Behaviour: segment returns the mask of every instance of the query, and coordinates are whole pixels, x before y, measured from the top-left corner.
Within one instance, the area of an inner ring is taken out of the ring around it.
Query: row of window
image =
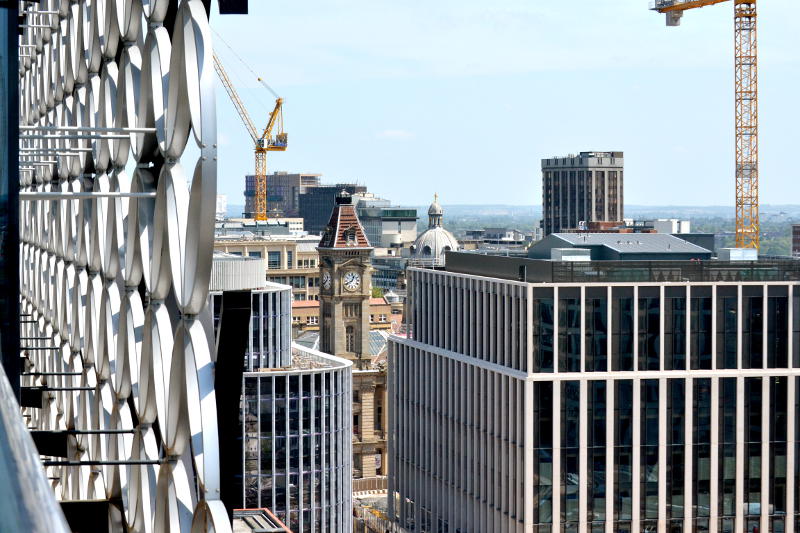
[[[295,264],[293,251],[286,251],[285,257],[286,261],[285,263],[286,267],[283,266],[284,264],[281,251],[267,251],[268,269],[285,269],[303,268],[301,269],[317,268],[317,259],[298,259]],[[263,258],[263,251],[248,251],[246,256],[256,258]],[[238,251],[230,251],[229,254],[237,256],[242,256],[244,252]]]
[[[320,285],[319,280],[319,276],[314,276],[298,275],[296,276],[267,276],[267,281],[286,285],[290,285],[293,289],[318,288]]]
[[[305,316],[305,324],[309,326],[315,326],[319,324],[319,316]],[[387,323],[388,319],[387,315],[383,314],[379,314],[377,318],[377,323]],[[303,321],[303,317],[297,316],[293,316],[292,321],[293,325],[298,325]],[[375,315],[370,315],[369,322],[372,323],[376,323]]]
[[[710,287],[693,287],[690,299],[684,287],[666,287],[663,310],[658,287],[640,287],[635,312],[632,287],[613,287],[610,308],[606,287],[588,288],[583,310],[577,289],[561,289],[556,310],[551,290],[534,301],[533,334],[533,372],[551,372],[557,367],[560,372],[579,372],[583,362],[585,371],[606,371],[712,369],[739,369],[739,325],[741,321],[741,368],[787,368],[791,355],[794,366],[800,366],[800,295],[796,294],[790,303],[785,286],[770,287],[770,293],[765,299],[762,287],[745,287],[740,309],[736,287],[727,286],[717,288],[715,317]],[[581,312],[585,323],[585,358],[581,360]],[[553,360],[556,341],[558,345],[558,361]],[[790,333],[793,340],[793,354],[789,354]],[[789,306],[793,306],[792,325],[789,321]],[[638,348],[638,361],[634,361],[634,345]],[[556,312],[558,317],[558,331],[554,331]]]
[[[800,377],[744,378],[742,399],[744,416],[738,429],[744,440],[744,463],[737,466],[737,378],[720,378],[717,385],[717,425],[712,425],[712,379],[668,379],[663,393],[658,380],[642,380],[636,392],[633,380],[592,381],[587,384],[587,413],[580,414],[580,384],[576,381],[535,383],[534,418],[534,521],[541,524],[553,522],[553,496],[560,496],[560,522],[569,528],[579,521],[580,454],[587,454],[587,520],[596,523],[611,519],[617,522],[631,520],[633,507],[638,506],[642,520],[657,520],[660,501],[658,483],[662,475],[666,482],[665,506],[668,519],[706,519],[712,515],[712,476],[717,481],[717,516],[725,518],[736,516],[736,487],[737,471],[743,476],[745,516],[760,516],[762,501],[762,477],[768,478],[768,514],[779,516],[787,513],[787,453],[800,458],[800,425],[795,425],[795,435],[787,435],[789,400],[794,404],[795,420],[800,414]],[[639,409],[639,477],[634,479],[634,412]],[[560,410],[560,465],[554,465],[554,414]],[[659,401],[662,393],[666,399],[666,435],[659,435]],[[587,441],[583,447],[579,440],[580,424],[587,425]],[[666,443],[666,464],[659,464],[659,445]],[[788,397],[788,379],[796,380],[795,398]],[[560,471],[560,487],[554,488],[553,466]],[[554,387],[560,387],[561,405],[554,405]],[[633,485],[639,483],[640,501],[633,501]],[[768,418],[764,420],[762,407],[766,400],[770,406]],[[608,408],[609,387],[613,387],[613,408]],[[794,494],[795,509],[800,509],[800,494]],[[768,456],[762,456],[762,442],[768,443]],[[605,500],[613,496],[611,517]],[[795,479],[800,479],[799,461],[794,468]],[[712,458],[716,454],[717,470],[712,471]],[[607,417],[613,412],[613,430]],[[688,480],[691,492],[685,494]],[[762,464],[769,464],[769,468],[762,471]],[[614,443],[610,455],[607,446]],[[606,463],[611,456],[614,466]],[[634,399],[639,392],[638,405]]]

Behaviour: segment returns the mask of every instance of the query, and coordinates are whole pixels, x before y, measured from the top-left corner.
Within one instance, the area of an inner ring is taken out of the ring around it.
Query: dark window
[[[585,371],[607,371],[608,333],[608,309],[607,298],[586,298],[586,316],[585,320],[586,334],[585,348],[586,354]]]
[[[769,432],[769,504],[770,514],[782,515],[786,513],[786,477],[788,404],[788,377],[771,377],[770,382],[770,409]]]
[[[684,515],[684,493],[685,435],[686,409],[685,396],[685,379],[669,379],[667,394],[667,433],[666,437],[667,451],[666,483],[667,487],[667,517],[671,519],[681,519]]]
[[[763,333],[763,296],[746,296],[743,298],[744,310],[742,324],[743,328],[742,339],[743,344],[742,349],[743,368],[763,368],[763,353],[762,349]],[[754,287],[760,290],[760,287]]]
[[[693,463],[694,467],[692,471],[693,497],[693,517],[706,517],[710,515],[710,472],[711,424],[711,379],[705,378],[703,379],[695,379],[693,383]]]
[[[580,372],[580,299],[576,298],[563,298],[559,300],[559,371],[564,372]]]
[[[639,370],[660,370],[660,299],[657,297],[638,298],[638,328]]]
[[[268,269],[281,269],[281,253],[278,251],[268,251]]]
[[[737,368],[738,362],[737,334],[738,322],[737,314],[738,298],[735,293],[735,288],[732,295],[719,295],[723,288],[721,286],[718,290],[717,309],[717,367],[721,369],[733,369]]]
[[[762,428],[762,378],[745,378],[744,412],[745,410],[744,429],[744,493],[745,515],[759,516],[761,507],[761,470],[762,462],[761,450]]]
[[[534,387],[534,410],[533,414],[534,434],[534,460],[533,471],[534,513],[533,522],[539,524],[547,524],[552,523],[552,507],[553,487],[552,483],[553,421],[552,415],[553,407],[553,382],[535,382]]]
[[[712,302],[710,296],[700,296],[696,297],[693,295],[691,299],[691,313],[690,336],[691,360],[691,369],[712,369]]]
[[[788,298],[785,296],[771,296],[768,298],[767,335],[767,364],[769,368],[786,368],[788,364]]]
[[[632,289],[623,287],[615,287],[613,291],[612,310],[613,315],[612,324],[612,370],[619,371],[633,371],[633,306]]]
[[[588,381],[588,409],[587,413],[588,423],[587,434],[588,432],[587,463],[590,477],[587,488],[588,520],[594,523],[601,523],[605,521],[606,515],[606,442],[607,420],[607,385],[605,381]]]
[[[664,365],[665,370],[684,370],[686,366],[686,354],[687,308],[685,290],[677,291],[671,295],[670,286],[666,295],[664,325],[665,332],[664,347],[665,352]]]
[[[533,337],[533,356],[534,372],[553,372],[554,325],[553,304],[553,298],[541,298],[534,301]]]
[[[641,395],[640,444],[641,463],[640,467],[641,517],[645,519],[658,519],[658,489],[659,471],[658,467],[659,431],[659,380],[641,380]]]
[[[579,457],[580,385],[578,381],[566,381],[561,383],[561,483],[560,492],[562,500],[561,509],[561,515],[562,523],[568,528],[577,528],[579,517],[578,509],[579,469]]]
[[[615,385],[615,437],[614,442],[615,446],[614,453],[615,458],[614,481],[614,520],[619,521],[630,521],[632,516],[632,491],[633,487],[632,470],[633,464],[632,460],[633,454],[632,445],[633,407],[633,380],[616,380]],[[625,525],[618,525],[617,529],[623,529]]]
[[[736,513],[735,497],[736,479],[736,403],[737,393],[736,378],[720,378],[719,383],[719,488],[719,515],[723,517],[734,517]]]

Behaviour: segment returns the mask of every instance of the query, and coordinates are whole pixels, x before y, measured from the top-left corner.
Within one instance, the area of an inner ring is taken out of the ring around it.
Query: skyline
[[[251,3],[248,17],[211,17],[218,52],[259,128],[272,104],[272,96],[255,83],[243,84],[247,72],[225,43],[229,44],[284,98],[288,151],[268,157],[268,171],[321,172],[324,182],[358,181],[398,204],[417,204],[438,191],[450,204],[496,203],[518,205],[541,203],[540,159],[585,150],[622,150],[626,160],[626,203],[645,205],[733,205],[733,9],[728,3],[689,12],[679,28],[666,28],[662,15],[648,11],[646,2],[605,2],[603,8],[586,1],[540,6],[511,1],[490,8],[470,1],[455,10],[449,1],[438,5],[340,2],[313,5],[316,16],[308,17],[309,7],[282,6],[269,10],[263,3]],[[800,116],[793,90],[800,82],[800,61],[789,52],[800,48],[800,37],[791,31],[789,21],[800,14],[800,5],[781,0],[759,5],[761,157],[761,199],[764,204],[782,204],[798,192],[796,168],[792,165],[793,129]],[[220,193],[227,194],[231,203],[240,203],[244,175],[253,171],[252,145],[223,89],[217,85],[220,139]],[[263,47],[253,47],[251,35],[254,31],[271,36]],[[301,34],[291,29],[308,28]]]

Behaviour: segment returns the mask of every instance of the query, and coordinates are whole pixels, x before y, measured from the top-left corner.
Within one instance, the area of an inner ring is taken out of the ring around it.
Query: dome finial
[[[438,200],[438,193],[434,193],[434,202],[430,205],[428,212],[429,218],[429,227],[435,227],[441,225],[441,221],[443,214],[443,210]]]

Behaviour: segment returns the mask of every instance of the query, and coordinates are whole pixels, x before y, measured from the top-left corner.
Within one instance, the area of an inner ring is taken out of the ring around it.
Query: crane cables
[[[259,82],[277,99],[280,98],[276,91],[261,78],[240,55],[236,52],[234,48],[229,45],[221,35],[212,28],[212,30],[219,39],[236,57]]]

